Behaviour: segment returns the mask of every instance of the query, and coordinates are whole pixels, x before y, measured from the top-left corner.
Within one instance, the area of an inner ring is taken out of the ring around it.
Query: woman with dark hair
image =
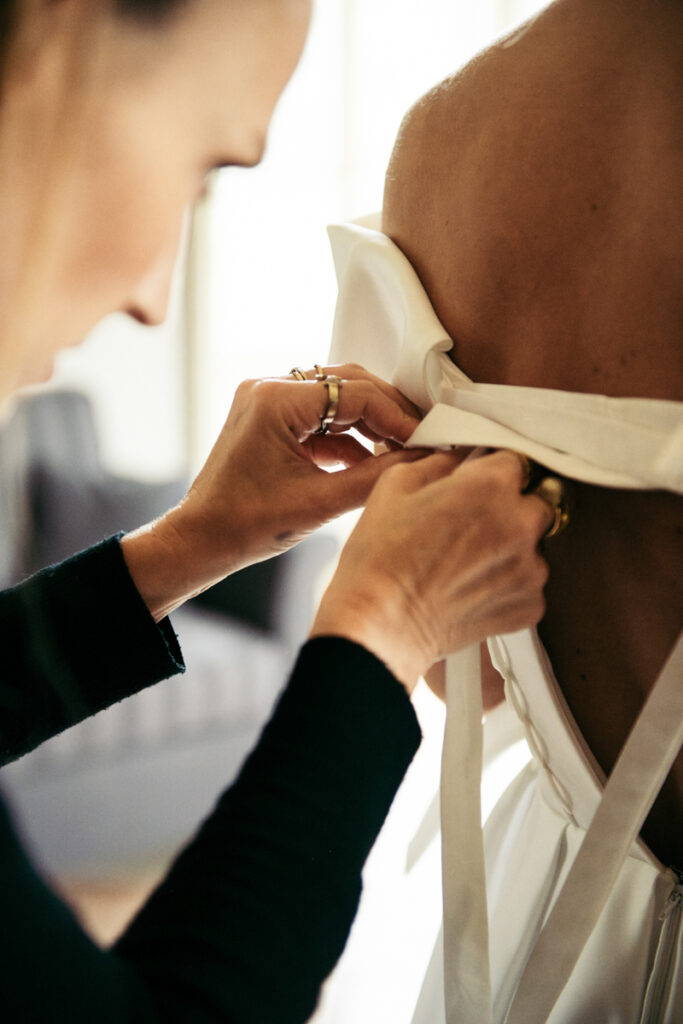
[[[156,522],[122,538],[116,537],[1,594],[0,752],[9,761],[76,721],[183,668],[181,652],[166,615],[180,603],[236,569],[287,548],[331,517],[369,502],[348,545],[279,705],[243,771],[113,950],[98,950],[33,870],[4,811],[0,820],[1,1013],[6,1021],[304,1021],[314,1008],[319,986],[341,952],[357,905],[362,865],[420,738],[408,693],[435,658],[484,638],[538,621],[547,569],[536,547],[555,514],[537,495],[521,495],[523,464],[505,451],[464,464],[461,455],[403,450],[419,418],[415,408],[396,390],[354,364],[243,384],[208,462],[181,503]],[[148,324],[163,320],[183,212],[201,190],[207,171],[226,164],[253,165],[260,160],[272,110],[301,53],[310,13],[308,0],[191,0],[163,3],[25,0],[3,7],[4,57],[0,126],[0,309],[0,394],[6,398],[22,384],[48,377],[57,349],[78,342],[103,315],[119,309]],[[351,426],[390,449],[373,457],[347,433]]]

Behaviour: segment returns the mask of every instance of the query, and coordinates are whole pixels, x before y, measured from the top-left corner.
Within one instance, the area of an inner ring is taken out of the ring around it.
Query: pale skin
[[[311,16],[308,0],[190,0],[162,22],[125,20],[108,4],[84,0],[25,0],[6,64],[0,115],[0,222],[4,225],[0,270],[0,304],[5,322],[0,348],[0,397],[7,398],[22,384],[49,376],[57,349],[76,343],[107,312],[122,311],[147,324],[163,320],[183,213],[201,191],[207,172],[225,164],[253,165],[261,159],[273,109],[299,58]],[[520,493],[522,470],[516,456],[501,452],[459,469],[460,457],[402,450],[419,420],[417,410],[396,390],[355,365],[334,368],[344,379],[336,421],[328,437],[315,434],[328,399],[323,383],[280,377],[243,384],[209,459],[181,503],[158,520],[125,537],[121,545],[133,579],[155,620],[238,567],[284,550],[329,519],[370,501],[318,613],[313,634],[336,634],[362,643],[385,661],[408,690],[437,657],[484,636],[539,621],[548,569],[536,547],[553,516],[545,502]],[[389,450],[376,457],[346,434],[351,426]],[[422,559],[403,558],[406,548],[424,554]],[[285,367],[296,358],[282,354]]]
[[[680,129],[683,106],[683,6],[679,3],[594,2],[590,0],[559,0],[508,45],[497,45],[423,99],[406,119],[388,172],[383,227],[409,257],[455,343],[453,358],[474,380],[676,400],[683,398],[681,319],[683,289],[683,140]],[[626,492],[578,486],[571,528],[544,547],[551,572],[541,633],[569,706],[600,765],[608,773],[683,623],[683,501],[671,494]],[[643,830],[647,842],[665,864],[683,864],[683,760],[680,756]],[[487,695],[490,704],[500,698],[500,681],[488,662]]]

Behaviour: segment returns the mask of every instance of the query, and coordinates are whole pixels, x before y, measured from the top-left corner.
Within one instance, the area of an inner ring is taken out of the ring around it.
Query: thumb
[[[419,460],[405,472],[403,483],[406,490],[414,492],[448,475],[462,464],[469,454],[469,450],[459,451],[435,451],[431,449],[427,451],[426,457]]]
[[[425,459],[425,450],[416,449],[402,450],[369,457],[356,465],[340,471],[327,474],[325,483],[332,503],[336,505],[339,514],[358,508],[364,505],[377,481],[386,470],[397,465],[418,462]]]

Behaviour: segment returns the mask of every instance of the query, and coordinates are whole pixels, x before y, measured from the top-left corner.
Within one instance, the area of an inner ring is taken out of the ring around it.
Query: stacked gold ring
[[[522,469],[522,479],[521,492],[535,494],[549,505],[554,515],[553,521],[548,529],[544,534],[542,539],[549,539],[562,533],[570,523],[569,494],[568,484],[559,477],[552,475],[543,475],[544,468],[521,452],[513,451],[520,461]]]
[[[558,477],[550,475],[542,478],[532,492],[549,504],[554,514],[554,519],[549,528],[543,535],[543,539],[549,539],[562,533],[570,523],[570,515],[568,505],[568,494],[564,482]]]
[[[320,425],[315,433],[319,435],[324,435],[328,433],[338,413],[342,381],[339,376],[332,374],[326,374],[321,364],[314,364],[315,374],[314,381],[323,383],[327,390],[328,396],[326,406],[320,421]],[[295,366],[290,371],[290,375],[301,381],[310,380],[300,366]]]
[[[321,379],[328,392],[328,399],[326,407],[320,421],[320,425],[315,434],[326,435],[333,424],[339,408],[339,402],[342,383],[341,378],[336,375],[324,375],[322,378],[316,377],[316,380]]]

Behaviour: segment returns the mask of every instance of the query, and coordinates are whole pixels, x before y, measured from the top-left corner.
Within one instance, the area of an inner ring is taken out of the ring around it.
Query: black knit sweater
[[[403,688],[372,654],[341,638],[319,638],[305,645],[273,716],[242,771],[113,950],[99,950],[35,872],[15,836],[7,813],[0,807],[0,1017],[9,1022],[102,1022],[145,1021],[292,1024],[306,1021],[314,1009],[320,986],[342,952],[360,897],[362,867],[420,739],[416,718]],[[116,538],[0,594],[0,758],[6,762],[88,715],[184,668],[181,654],[168,620],[155,626],[129,575]]]

